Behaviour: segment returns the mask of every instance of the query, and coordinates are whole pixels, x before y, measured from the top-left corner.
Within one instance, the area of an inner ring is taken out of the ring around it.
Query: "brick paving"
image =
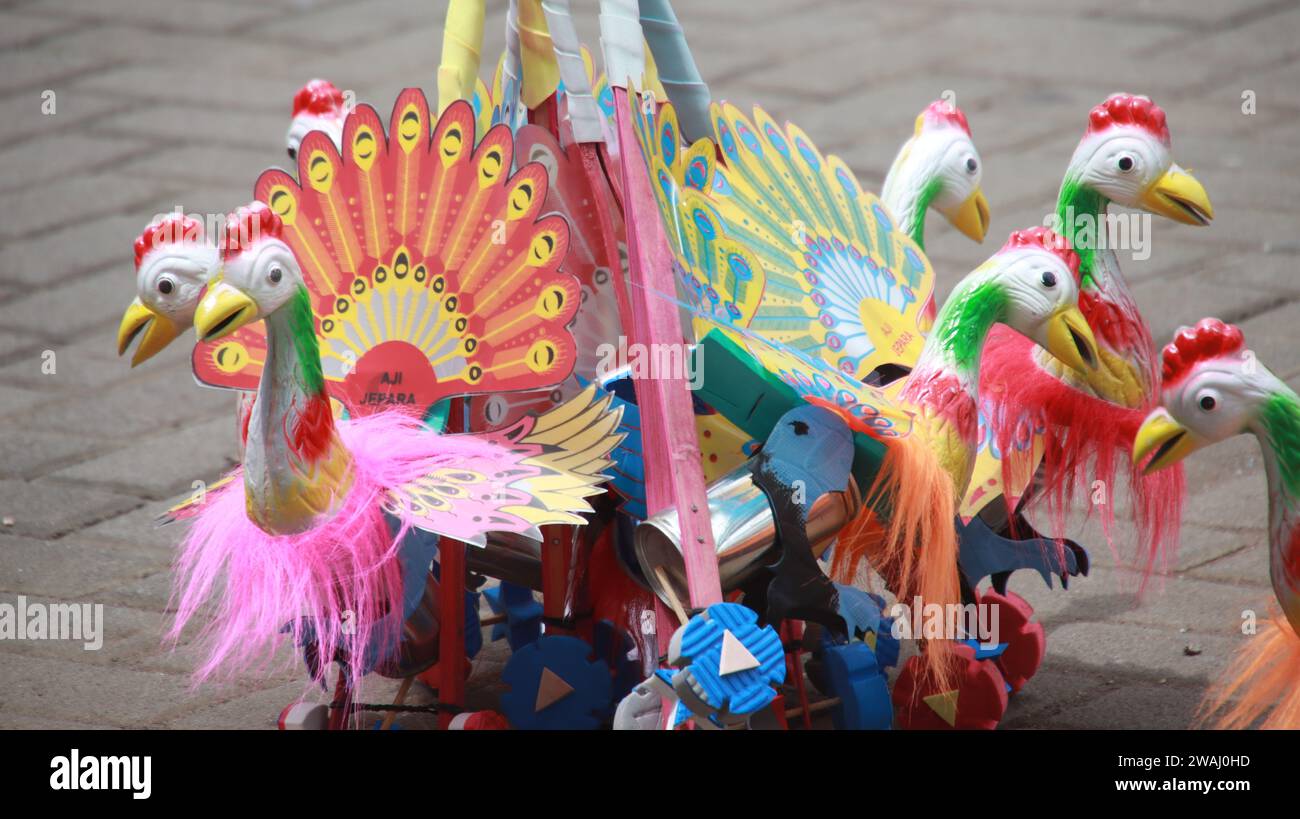
[[[0,727],[267,727],[303,687],[297,670],[191,690],[192,653],[160,647],[175,532],[151,528],[164,500],[232,464],[236,452],[231,397],[194,387],[182,343],[135,371],[114,356],[114,329],[131,295],[131,242],[149,215],[174,209],[214,213],[246,202],[258,171],[281,161],[290,96],[308,77],[326,76],[383,110],[402,86],[421,85],[433,93],[442,12],[428,2],[319,0],[0,0],[0,452],[0,564],[0,598],[105,603],[107,634],[97,653],[61,642],[0,641]],[[842,153],[869,188],[876,188],[918,109],[949,89],[968,115],[984,158],[993,239],[1043,219],[1091,106],[1117,89],[1149,94],[1168,110],[1176,159],[1207,185],[1219,218],[1203,231],[1156,221],[1150,260],[1123,262],[1158,341],[1206,314],[1241,323],[1260,359],[1300,387],[1295,327],[1300,317],[1295,163],[1300,145],[1300,8],[1290,0],[1086,0],[1061,5],[1018,0],[913,0],[890,3],[847,0],[713,0],[677,4],[714,95],[798,121],[825,150]],[[1163,583],[1137,600],[1133,575],[1116,566],[1093,524],[1076,527],[1097,567],[1067,593],[1048,592],[1032,577],[1012,582],[1036,607],[1048,633],[1048,657],[1038,677],[1011,703],[1006,727],[1182,727],[1239,640],[1240,612],[1266,602],[1265,495],[1256,444],[1244,437],[1191,458],[1184,549]],[[928,246],[945,288],[990,253],[932,219]],[[503,653],[489,649],[474,672],[486,685],[476,705],[489,708]],[[492,0],[486,54],[500,53],[505,3]],[[585,40],[595,43],[595,0],[575,0]],[[56,114],[40,112],[45,90],[56,92]],[[1241,111],[1246,89],[1256,93],[1256,113]]]

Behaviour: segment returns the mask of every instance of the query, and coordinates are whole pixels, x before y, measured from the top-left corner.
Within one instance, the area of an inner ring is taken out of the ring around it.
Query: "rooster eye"
[[[1134,160],[1131,156],[1125,155],[1120,157],[1117,162],[1117,166],[1120,171],[1126,173],[1132,170],[1136,164]]]
[[[969,173],[974,174],[978,169],[978,164],[975,158],[971,157],[966,160],[966,168]]]
[[[164,295],[168,295],[172,293],[175,288],[174,282],[169,278],[164,277],[159,280],[157,284],[157,290]]]
[[[283,269],[277,265],[271,267],[268,274],[268,278],[272,284],[277,284],[283,279]]]
[[[1203,411],[1213,411],[1217,405],[1216,399],[1210,395],[1203,395],[1199,400],[1199,405]]]
[[[1049,289],[1055,287],[1057,283],[1057,276],[1051,271],[1043,271],[1041,275],[1041,281],[1044,287],[1049,288]]]

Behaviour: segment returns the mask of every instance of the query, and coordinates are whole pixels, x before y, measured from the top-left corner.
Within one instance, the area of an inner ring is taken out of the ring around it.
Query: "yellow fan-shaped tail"
[[[842,159],[823,156],[805,133],[792,124],[780,128],[765,111],[756,107],[752,121],[732,105],[712,106],[715,137],[683,150],[672,105],[656,108],[642,101],[634,109],[633,118],[649,168],[661,215],[681,271],[679,289],[688,301],[717,319],[749,328],[861,380],[883,364],[913,365],[923,346],[920,310],[933,288],[933,271],[921,248],[897,229],[876,196],[863,192]]]

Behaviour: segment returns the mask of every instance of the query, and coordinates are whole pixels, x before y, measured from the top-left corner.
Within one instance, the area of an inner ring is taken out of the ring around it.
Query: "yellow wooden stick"
[[[685,625],[689,620],[685,610],[669,581],[667,573],[663,566],[658,566],[654,569],[657,578],[664,590],[671,608],[677,617],[681,625]]]
[[[521,59],[523,66],[522,89],[521,96],[526,108],[535,109],[557,90],[560,77],[559,68],[548,26],[541,4],[541,0],[518,0],[518,30],[521,46]]]
[[[836,706],[841,703],[842,699],[837,697],[822,700],[809,704],[807,711],[810,715]],[[788,719],[802,715],[805,710],[801,707],[797,707],[785,710],[785,717]]]
[[[416,676],[409,676],[404,678],[395,697],[393,704],[399,706],[403,704],[414,680]],[[389,711],[385,716],[381,725],[381,730],[385,731],[389,730],[396,717],[398,712],[394,711]]]
[[[471,99],[478,78],[484,29],[485,0],[450,0],[446,17],[441,60],[437,73],[438,95],[438,108],[439,114],[457,99]]]

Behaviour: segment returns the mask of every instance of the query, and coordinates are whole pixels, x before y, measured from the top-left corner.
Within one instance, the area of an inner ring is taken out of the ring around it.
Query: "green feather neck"
[[[1286,492],[1294,499],[1300,499],[1300,406],[1295,395],[1283,393],[1273,393],[1264,404],[1261,411],[1261,422],[1267,433],[1267,444],[1275,457],[1279,476]]]
[[[305,286],[300,285],[289,302],[284,307],[288,312],[288,325],[302,380],[302,387],[307,394],[317,394],[324,391],[324,381],[318,341],[316,335],[310,294]]]
[[[924,235],[926,218],[930,205],[942,190],[943,183],[940,178],[936,177],[927,181],[921,190],[913,212],[913,223],[911,227],[910,236],[923,251],[924,249]]]
[[[938,316],[931,336],[938,351],[942,352],[961,374],[976,375],[984,342],[994,323],[1004,319],[1007,312],[1008,297],[1004,288],[996,281],[986,280],[960,284],[944,305]]]
[[[1095,234],[1090,242],[1078,242],[1079,224],[1077,220],[1079,216],[1084,215],[1091,219],[1094,226],[1105,224],[1104,218],[1109,200],[1073,175],[1068,175],[1062,184],[1058,198],[1057,215],[1060,233],[1067,238],[1080,258],[1080,269],[1083,287],[1093,285],[1092,274],[1095,268],[1095,258],[1097,239]]]

